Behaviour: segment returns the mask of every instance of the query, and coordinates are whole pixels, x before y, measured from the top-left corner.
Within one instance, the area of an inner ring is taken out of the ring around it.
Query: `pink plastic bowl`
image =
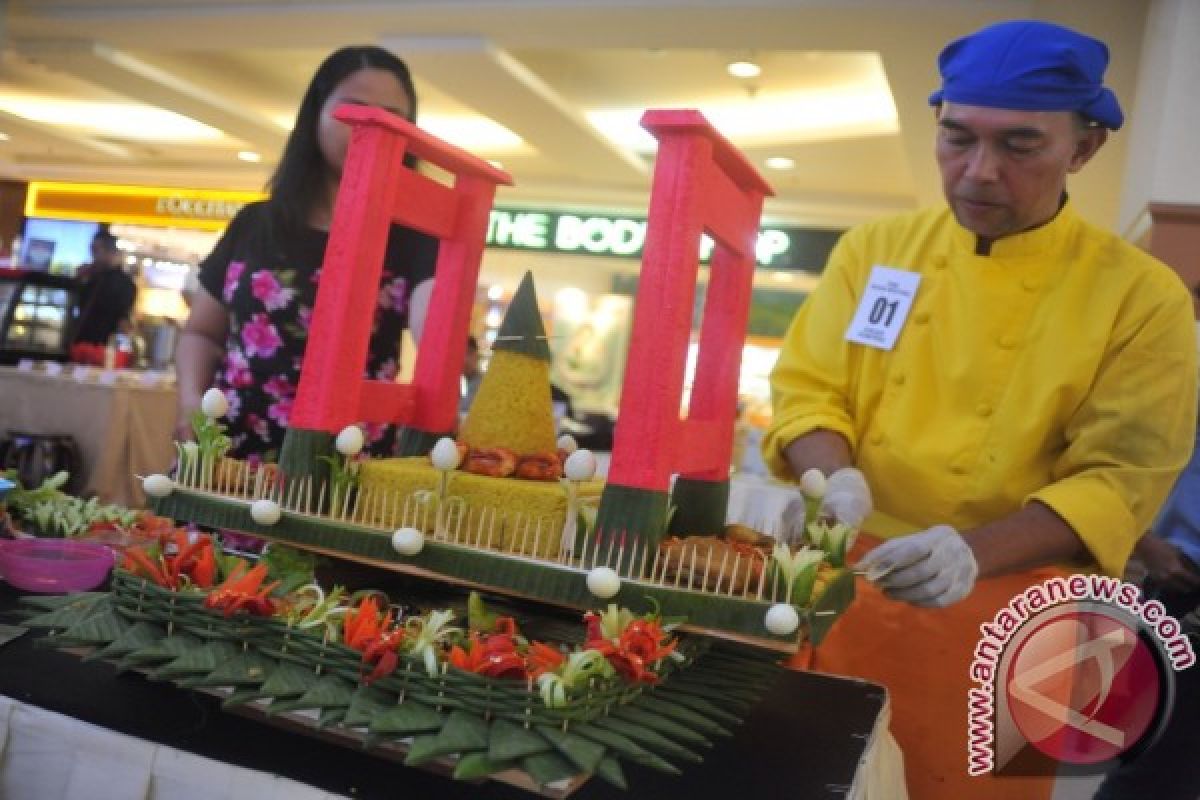
[[[0,542],[0,573],[8,583],[22,590],[43,593],[63,593],[93,589],[103,583],[114,563],[114,556],[111,549],[101,543],[60,539],[42,539],[35,538]]]

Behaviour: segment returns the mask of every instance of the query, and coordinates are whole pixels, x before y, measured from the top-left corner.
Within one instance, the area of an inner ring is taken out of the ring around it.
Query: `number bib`
[[[885,350],[891,350],[906,320],[919,285],[921,277],[918,273],[877,265],[872,268],[866,288],[844,337],[848,341]]]

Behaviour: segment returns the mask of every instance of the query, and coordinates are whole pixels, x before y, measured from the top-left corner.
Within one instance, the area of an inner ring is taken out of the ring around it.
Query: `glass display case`
[[[68,277],[18,269],[10,270],[0,270],[0,364],[11,365],[25,358],[65,361],[68,357],[71,334],[71,313],[76,291],[74,281]]]

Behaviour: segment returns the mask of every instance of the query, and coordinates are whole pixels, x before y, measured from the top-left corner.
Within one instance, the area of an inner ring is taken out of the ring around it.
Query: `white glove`
[[[866,571],[866,577],[886,592],[889,597],[919,606],[944,607],[959,601],[970,593],[978,576],[978,566],[970,546],[954,528],[947,525],[937,525],[925,531],[890,540],[871,551],[859,562],[858,569]]]
[[[798,545],[804,542],[806,535],[806,498],[799,492],[794,492],[784,508],[779,525],[779,540],[790,545]]]
[[[837,470],[827,479],[822,511],[836,520],[857,529],[873,509],[872,497],[866,481],[861,471],[853,467],[846,467]]]
[[[808,470],[801,479],[801,491],[794,494],[783,511],[779,528],[781,541],[796,545],[805,539],[807,501],[809,496],[821,499],[820,514],[832,517],[837,521],[857,529],[872,509],[871,496],[864,477],[857,468],[847,467],[835,471],[827,480],[817,469]],[[815,476],[809,486],[810,475]]]

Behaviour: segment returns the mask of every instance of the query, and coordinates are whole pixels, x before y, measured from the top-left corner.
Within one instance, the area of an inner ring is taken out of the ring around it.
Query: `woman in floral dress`
[[[178,349],[179,421],[177,436],[190,439],[190,419],[206,389],[214,385],[224,390],[231,407],[226,418],[234,457],[276,461],[294,400],[336,194],[349,137],[348,127],[331,116],[340,103],[378,106],[411,120],[416,119],[416,95],[406,66],[393,55],[377,47],[347,47],[329,56],[316,72],[300,106],[296,122],[270,185],[270,199],[245,206],[233,219],[213,251],[200,265],[199,286]],[[401,333],[408,326],[418,337],[436,261],[437,241],[405,227],[393,226],[387,246],[366,371],[369,378],[390,379],[397,375]],[[385,455],[391,451],[394,431],[381,425],[363,425],[372,452]]]

